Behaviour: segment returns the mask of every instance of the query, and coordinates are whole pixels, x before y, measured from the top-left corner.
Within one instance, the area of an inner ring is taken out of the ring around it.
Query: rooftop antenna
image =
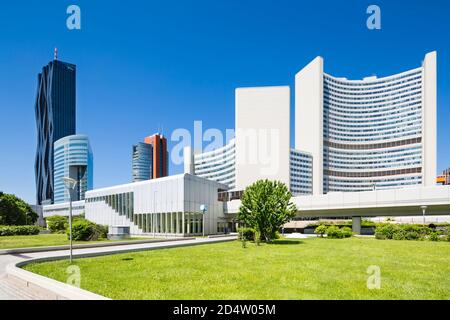
[[[58,60],[58,48],[55,47],[54,50],[54,60]]]

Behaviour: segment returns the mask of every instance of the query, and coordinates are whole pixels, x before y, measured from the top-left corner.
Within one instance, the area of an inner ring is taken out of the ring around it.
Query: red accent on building
[[[167,139],[163,135],[155,134],[144,139],[144,142],[153,146],[153,174],[152,178],[154,179],[167,176],[168,174],[168,170],[167,166],[168,162],[167,155]]]

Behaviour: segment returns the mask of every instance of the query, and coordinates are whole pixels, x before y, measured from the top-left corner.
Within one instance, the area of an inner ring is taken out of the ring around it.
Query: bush
[[[429,227],[420,225],[412,224],[378,224],[376,230],[375,237],[378,239],[383,239],[406,240],[423,240],[426,238],[430,239],[430,235],[435,232],[439,237],[440,233],[433,231],[433,229]]]
[[[395,233],[397,229],[396,225],[392,224],[381,224],[376,227],[376,233],[384,235],[384,238],[387,239],[393,239],[394,233]]]
[[[386,239],[386,235],[384,233],[376,232],[375,234],[375,238],[380,240],[384,240]]]
[[[419,233],[415,231],[407,231],[405,235],[405,239],[408,240],[419,240],[421,237]]]
[[[240,227],[242,228],[238,228],[238,236],[239,240],[242,240],[242,235],[243,235],[245,240],[249,241],[253,241],[255,238],[255,231],[253,228],[245,227],[246,228]]]
[[[440,239],[439,234],[436,232],[432,232],[431,234],[430,232],[429,239],[431,241],[439,241]]]
[[[27,235],[35,235],[39,234],[40,230],[41,229],[37,226],[30,226],[27,225],[23,226],[0,226],[0,236],[8,236]]]
[[[348,227],[343,227],[341,230],[341,232],[343,236],[343,238],[347,238],[352,236],[353,234],[352,229]]]
[[[394,233],[392,239],[397,240],[405,240],[406,238],[407,231],[404,230],[406,229],[398,228]]]
[[[327,233],[327,228],[328,230],[327,226],[322,224],[323,225],[319,225],[314,231],[315,234],[320,235],[320,237],[324,237],[322,236]]]
[[[339,228],[335,226],[331,226],[327,228],[327,237],[330,238],[337,238],[335,239],[343,238],[343,234],[340,228]]]
[[[56,215],[45,218],[47,219],[46,220],[47,224],[49,230],[53,233],[64,233],[67,227],[68,222],[68,218],[64,216]]]
[[[102,226],[94,223],[82,218],[79,218],[73,222],[72,227],[72,239],[75,241],[95,241],[102,238],[106,238],[108,230],[107,226]],[[67,232],[68,237],[70,236],[70,232],[68,229]]]

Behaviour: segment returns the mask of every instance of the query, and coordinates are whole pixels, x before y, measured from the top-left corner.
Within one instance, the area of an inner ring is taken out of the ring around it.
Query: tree
[[[38,214],[32,210],[31,206],[25,202],[21,199],[11,194],[6,194],[0,191],[0,225],[30,225],[34,224],[37,220]]]
[[[262,240],[269,241],[275,238],[277,232],[284,224],[292,219],[295,215],[297,210],[295,205],[290,200],[292,195],[284,183],[277,181],[271,181],[267,180],[260,180],[249,186],[245,190],[242,197],[237,219],[245,223],[246,226],[253,228],[260,233]]]
[[[318,226],[317,227],[314,232],[316,234],[321,236],[319,237],[323,237],[323,235],[327,232],[327,228],[328,228],[326,225],[322,224]]]

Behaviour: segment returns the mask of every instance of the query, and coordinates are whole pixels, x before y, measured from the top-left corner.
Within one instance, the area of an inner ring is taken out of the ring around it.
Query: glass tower
[[[54,199],[53,156],[53,151],[54,143],[61,138],[67,136],[76,134],[76,66],[72,64],[66,63],[55,59],[45,66],[40,74],[38,74],[38,86],[35,107],[35,112],[37,132],[37,146],[35,164],[36,200],[38,205],[53,203]]]
[[[152,178],[153,156],[153,145],[141,142],[132,146],[132,170],[133,182],[136,182],[148,180]]]
[[[70,201],[70,195],[64,184],[63,177],[69,177],[78,181],[73,196],[73,201],[84,200],[86,191],[93,189],[93,156],[88,137],[84,135],[72,135],[60,139],[54,143],[54,203],[62,203]]]

